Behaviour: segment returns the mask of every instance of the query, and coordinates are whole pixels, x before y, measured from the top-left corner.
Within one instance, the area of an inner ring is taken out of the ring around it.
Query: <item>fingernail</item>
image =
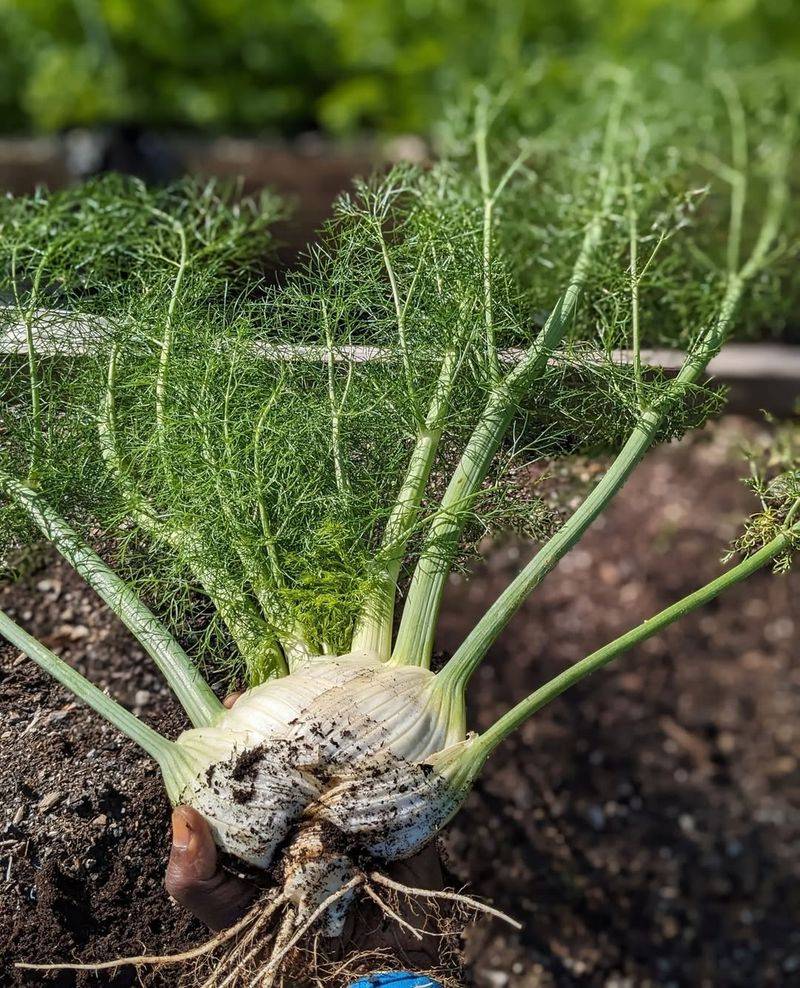
[[[172,815],[173,845],[178,850],[185,851],[189,846],[193,833],[192,829],[185,814],[183,814],[180,810],[176,810]]]

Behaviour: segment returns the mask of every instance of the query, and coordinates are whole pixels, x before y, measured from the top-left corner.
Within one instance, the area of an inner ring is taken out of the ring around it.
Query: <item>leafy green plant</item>
[[[398,0],[349,0],[345,2],[202,0],[190,4],[169,0],[6,0],[0,6],[0,100],[5,128],[46,130],[118,123],[211,130],[296,132],[315,127],[340,136],[364,130],[429,133],[446,103],[469,91],[476,80],[501,84],[528,73],[532,63],[544,57],[554,93],[580,84],[581,67],[572,57],[587,50],[600,57],[641,60],[642,64],[681,57],[700,67],[713,61],[723,40],[733,46],[737,63],[741,52],[796,55],[800,39],[792,5],[784,0],[609,0],[602,3],[510,0]]]
[[[2,524],[11,548],[28,528],[45,536],[121,618],[159,666],[194,726],[172,742],[109,699],[3,614],[0,632],[145,749],[160,764],[169,798],[203,812],[221,848],[271,873],[276,886],[233,931],[256,943],[249,953],[227,933],[192,954],[221,951],[211,983],[274,983],[293,948],[315,926],[336,935],[359,888],[380,900],[380,862],[410,856],[430,841],[458,809],[495,746],[541,706],[628,649],[772,561],[783,566],[800,532],[791,452],[776,483],[761,487],[770,524],[752,521],[738,547],[745,557],[712,582],[585,658],[527,697],[480,736],[467,734],[465,694],[471,677],[519,606],[600,515],[651,446],[701,422],[720,399],[703,384],[704,370],[735,329],[744,301],[765,314],[777,296],[763,289],[796,251],[790,172],[793,91],[772,75],[744,90],[727,74],[715,78],[695,132],[678,108],[686,93],[680,78],[658,104],[629,71],[605,71],[586,80],[594,95],[540,134],[520,133],[525,101],[504,107],[481,93],[463,125],[455,115],[449,157],[427,170],[396,168],[345,195],[302,266],[277,280],[258,271],[278,207],[272,198],[250,203],[215,186],[189,183],[162,192],[113,178],[61,194],[5,201],[0,222],[6,354],[2,484],[9,505]],[[542,544],[437,674],[430,669],[442,595],[451,569],[469,558],[484,534],[516,526]],[[563,523],[518,487],[518,469],[572,451],[611,451],[607,472]],[[223,708],[189,653],[205,666],[223,665],[251,687],[230,711]],[[655,342],[681,344],[687,356],[674,378],[646,365],[646,347]],[[111,569],[90,545],[97,528],[118,544],[117,567]],[[188,633],[199,606],[214,617],[199,637]]]

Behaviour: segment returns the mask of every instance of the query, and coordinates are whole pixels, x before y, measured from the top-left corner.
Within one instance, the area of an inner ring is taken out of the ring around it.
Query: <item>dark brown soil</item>
[[[447,835],[449,866],[458,878],[525,923],[520,934],[483,922],[466,937],[470,976],[478,988],[553,986],[780,986],[800,983],[800,669],[797,661],[800,580],[761,573],[710,607],[660,635],[545,710],[493,758],[482,781]],[[168,848],[168,806],[155,769],[125,741],[6,649],[0,684],[0,791],[2,795],[0,957],[2,984],[135,984],[131,970],[76,982],[74,975],[14,975],[12,961],[107,958],[138,951],[168,951],[198,942],[204,933],[169,901],[162,884]],[[477,677],[472,696],[475,727],[483,727],[531,688],[630,625],[715,574],[720,550],[749,506],[733,451],[747,423],[729,418],[699,438],[653,453],[607,515],[529,602]],[[141,652],[62,564],[49,560],[20,582],[0,591],[0,606],[165,733],[178,731],[181,719]],[[512,544],[494,550],[476,581],[451,585],[439,645],[452,650],[475,615],[531,550]]]
[[[4,817],[0,839],[0,880],[4,879],[0,918],[0,984],[98,984],[94,975],[13,975],[12,963],[19,960],[107,958],[155,946],[172,950],[203,935],[203,928],[171,903],[162,886],[168,852],[169,808],[157,768],[143,753],[83,707],[23,657],[5,647],[0,668],[1,719],[0,740],[0,790]],[[42,638],[64,658],[171,737],[183,727],[182,713],[161,685],[150,662],[66,565],[52,561],[0,595],[0,606]],[[131,968],[100,980],[102,985],[124,986],[138,983]]]

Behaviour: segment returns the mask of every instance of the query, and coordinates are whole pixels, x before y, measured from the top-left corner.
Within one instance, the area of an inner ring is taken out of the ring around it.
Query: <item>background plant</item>
[[[554,90],[579,85],[580,73],[570,59],[588,48],[601,56],[651,63],[659,57],[682,57],[699,67],[708,63],[721,41],[735,46],[734,59],[742,61],[742,50],[774,56],[777,51],[795,54],[800,40],[791,0],[621,0],[524,3],[520,0],[449,2],[445,0],[349,0],[345,3],[261,0],[258,4],[212,0],[192,3],[119,0],[4,0],[0,7],[0,104],[6,129],[44,129],[123,122],[150,126],[257,132],[267,129],[288,133],[319,127],[337,135],[364,129],[429,133],[445,104],[468,92],[476,81],[497,85],[525,74],[534,60],[550,56],[548,72]]]

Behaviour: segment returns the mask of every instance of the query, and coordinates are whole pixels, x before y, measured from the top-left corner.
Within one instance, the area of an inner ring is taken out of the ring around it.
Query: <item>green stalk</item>
[[[21,301],[18,293],[16,271],[16,260],[17,252],[16,247],[12,250],[11,261],[11,274],[16,303],[24,322],[25,330],[33,430],[34,431],[28,475],[28,482],[35,485],[39,478],[39,463],[43,450],[43,436],[41,394],[41,385],[38,368],[38,359],[33,336],[33,318],[39,295],[44,269],[49,256],[46,251],[37,267],[33,282],[29,303],[23,312]]]
[[[731,156],[732,168],[729,174],[729,179],[731,186],[731,205],[727,251],[728,272],[734,272],[739,268],[747,188],[748,145],[746,119],[739,92],[735,83],[727,73],[721,73],[717,76],[716,83],[726,105],[731,131]]]
[[[137,744],[159,764],[171,799],[175,802],[185,784],[186,772],[185,756],[176,745],[145,724],[106,694],[14,622],[5,612],[0,611],[0,634],[36,663],[46,672]]]
[[[495,640],[526,598],[575,544],[616,495],[653,443],[669,407],[685,393],[686,388],[696,381],[718,349],[715,342],[731,322],[742,290],[742,284],[738,276],[730,284],[715,325],[704,338],[696,352],[688,358],[657,407],[644,410],[628,439],[602,479],[565,523],[524,568],[488,609],[438,676],[443,688],[463,689]]]
[[[493,387],[481,417],[452,476],[432,523],[424,547],[413,574],[391,660],[393,664],[429,667],[442,597],[459,539],[484,479],[515,414],[517,400],[523,389],[541,376],[554,350],[561,342],[572,321],[590,270],[592,260],[602,240],[604,224],[616,194],[612,152],[616,143],[621,103],[612,108],[606,135],[600,183],[601,193],[599,209],[587,226],[568,286],[552,310],[542,330],[517,366]]]
[[[635,206],[632,169],[626,164],[626,194],[628,206],[629,236],[630,296],[631,305],[633,362],[636,387],[637,404],[641,410],[642,404],[643,384],[641,352],[640,315],[640,277],[638,267],[638,215]]]
[[[328,396],[331,412],[331,429],[332,453],[337,490],[341,493],[349,488],[345,467],[345,462],[342,454],[341,415],[350,385],[352,376],[352,364],[350,364],[347,380],[341,400],[337,398],[335,383],[335,370],[333,338],[326,304],[324,298],[321,302],[321,307],[326,343],[326,357]]]
[[[488,650],[526,598],[574,545],[615,496],[653,443],[668,411],[700,377],[725,342],[746,285],[759,271],[778,232],[787,194],[785,177],[788,154],[788,147],[771,185],[763,222],[750,257],[740,271],[730,274],[717,317],[687,357],[680,371],[656,406],[643,410],[627,441],[602,479],[568,520],[507,587],[485,613],[439,674],[442,687],[463,690]]]
[[[279,559],[276,541],[263,495],[264,482],[262,473],[261,452],[261,434],[269,414],[279,397],[283,379],[281,378],[274,388],[268,400],[260,411],[253,434],[253,473],[257,491],[257,508],[264,544],[268,557],[270,570],[273,580],[277,585],[282,586],[284,582],[284,578]]]
[[[476,110],[475,142],[476,160],[483,203],[483,246],[482,250],[483,288],[484,297],[483,302],[486,339],[487,360],[490,378],[493,385],[497,384],[501,375],[495,339],[493,319],[491,270],[495,196],[491,193],[488,154],[488,133],[487,106],[485,100],[479,100]]]
[[[572,686],[606,665],[626,651],[651,637],[678,620],[714,599],[726,590],[747,578],[766,565],[782,552],[794,544],[800,535],[800,522],[787,528],[762,548],[714,580],[673,604],[573,665],[544,685],[514,707],[479,737],[470,753],[475,759],[478,770],[499,744],[529,717]]]
[[[25,316],[25,326],[31,399],[31,410],[34,432],[28,477],[31,483],[37,483],[39,472],[39,461],[41,456],[43,440],[40,385],[38,376],[37,357],[33,339],[32,324],[32,314],[29,310]]]
[[[401,303],[397,281],[380,221],[376,217],[375,224],[385,270],[390,286],[393,304],[395,310],[399,343],[407,390],[418,421],[422,419],[413,385],[413,378],[407,342],[405,316],[413,287],[413,283],[405,303]]]
[[[494,189],[491,188],[491,173],[488,150],[489,123],[487,102],[484,94],[477,104],[474,137],[477,168],[483,206],[482,256],[484,324],[486,339],[486,354],[490,383],[495,386],[502,376],[495,338],[493,303],[492,266],[492,250],[494,235],[494,209],[505,188],[527,157],[528,151],[524,148],[506,169]]]
[[[73,568],[78,572],[129,629],[156,664],[195,727],[211,725],[223,710],[223,706],[198,671],[190,658],[161,622],[138,598],[133,592],[39,495],[1,470],[0,484]]]
[[[429,479],[443,431],[453,386],[460,362],[458,348],[453,348],[443,359],[434,394],[422,428],[419,430],[406,475],[384,531],[380,553],[387,561],[377,578],[374,592],[369,596],[358,617],[351,645],[351,650],[376,656],[383,662],[391,655],[391,641],[397,583],[404,551],[412,532],[422,498]]]

